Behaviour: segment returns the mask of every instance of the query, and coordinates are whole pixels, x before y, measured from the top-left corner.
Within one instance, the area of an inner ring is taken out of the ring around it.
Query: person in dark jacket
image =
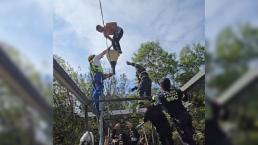
[[[129,62],[127,60],[127,65],[130,65],[136,68],[136,76],[138,80],[138,87],[137,87],[139,95],[141,98],[144,97],[151,97],[151,93],[152,81],[149,76],[145,68],[141,65],[135,63]]]
[[[193,138],[194,130],[192,126],[192,117],[182,103],[183,93],[179,90],[175,89],[171,89],[171,84],[169,79],[168,78],[164,78],[160,83],[162,91],[162,92],[158,94],[159,101],[166,110],[167,112],[171,117],[177,128],[179,134],[184,142],[190,145],[196,145],[196,144]]]
[[[159,139],[162,145],[173,145],[174,143],[172,139],[172,129],[167,118],[164,113],[161,105],[159,104],[151,104],[148,108],[147,106],[147,110],[144,115],[144,122],[150,121],[155,127],[159,136]]]

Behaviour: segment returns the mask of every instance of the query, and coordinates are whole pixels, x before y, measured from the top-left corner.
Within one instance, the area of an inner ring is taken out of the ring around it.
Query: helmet
[[[88,58],[89,63],[90,62],[94,59],[95,55],[90,55]]]

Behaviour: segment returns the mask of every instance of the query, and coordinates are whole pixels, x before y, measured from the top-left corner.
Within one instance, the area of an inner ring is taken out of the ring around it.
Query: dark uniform
[[[129,64],[133,66],[136,68],[136,76],[138,80],[138,92],[140,97],[144,97],[146,96],[150,97],[151,95],[151,90],[152,82],[150,78],[149,77],[148,73],[147,73],[145,68],[144,67],[140,65],[135,63],[134,63]]]
[[[194,128],[193,130],[192,123],[192,118],[191,116],[185,107],[183,106],[182,101],[183,93],[179,90],[174,89],[167,92],[161,92],[158,97],[162,105],[173,119],[173,121],[177,127],[177,129],[183,141],[184,142],[189,144],[190,145],[194,145],[196,144],[193,138]]]
[[[123,29],[120,27],[118,25],[115,31],[113,36],[112,45],[115,50],[120,53],[122,53],[121,49],[120,42],[119,42],[123,35]]]
[[[148,107],[146,112],[144,116],[144,122],[150,121],[155,127],[159,136],[159,139],[162,144],[163,145],[172,145],[174,144],[172,138],[172,129],[164,113],[163,112],[162,106],[158,105],[152,105]]]

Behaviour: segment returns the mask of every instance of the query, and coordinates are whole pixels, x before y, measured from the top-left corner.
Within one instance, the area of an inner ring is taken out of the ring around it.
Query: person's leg
[[[193,130],[191,116],[188,114],[182,114],[185,116],[181,117],[180,121],[179,125],[178,123],[180,129],[183,133],[182,132],[181,137],[184,142],[189,144],[190,145],[196,145],[195,140],[194,142],[193,135],[194,131]]]
[[[159,137],[159,139],[162,145],[174,145],[174,143],[172,139],[172,136],[169,136],[169,134],[165,135],[166,134],[160,134]]]
[[[145,86],[146,84],[145,89],[145,95],[149,97],[153,96],[151,94],[151,92],[152,82],[150,78],[146,78],[146,82]]]
[[[97,73],[94,77],[94,88],[95,86],[93,96],[95,106],[98,112],[99,112],[99,98],[102,92],[102,87],[103,89],[102,84],[102,76],[100,73],[98,75]]]
[[[111,63],[112,71],[114,75],[116,71],[115,72],[116,63],[118,62],[114,61],[109,62]]]
[[[169,145],[174,145],[174,142],[172,138],[172,131],[168,132],[166,136],[166,140],[168,141]]]
[[[142,98],[144,97],[145,90],[144,89],[144,80],[143,80],[139,83],[138,88],[139,97]]]
[[[120,42],[119,42],[123,35],[123,30],[121,30],[119,34],[115,34],[113,37],[112,45],[113,47],[117,52],[122,53],[121,49]]]
[[[150,79],[148,78],[144,78],[141,83],[142,88],[143,92],[143,96],[151,97],[151,83],[152,83]]]

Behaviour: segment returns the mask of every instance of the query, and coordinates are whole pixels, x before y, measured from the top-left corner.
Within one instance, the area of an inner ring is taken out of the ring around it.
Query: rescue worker
[[[88,59],[90,66],[90,72],[92,79],[93,88],[92,97],[93,103],[96,108],[97,112],[97,116],[99,116],[100,111],[99,106],[99,98],[103,90],[103,80],[104,80],[112,76],[114,74],[110,73],[105,74],[103,71],[103,67],[102,69],[101,63],[100,61],[110,48],[111,46],[99,54],[97,55],[90,55],[88,58]]]
[[[194,142],[193,136],[194,130],[192,126],[192,118],[188,111],[187,110],[183,105],[182,103],[183,93],[179,90],[175,89],[171,89],[171,84],[169,79],[168,78],[164,78],[161,82],[160,84],[161,86],[162,92],[158,94],[159,101],[166,110],[173,120],[173,121],[175,124],[179,134],[184,142],[190,145],[196,145],[195,140]]]
[[[147,107],[147,110],[144,115],[144,122],[150,121],[155,127],[159,136],[159,139],[162,145],[172,145],[174,144],[172,138],[172,127],[170,125],[168,120],[163,111],[161,104],[156,102]]]
[[[112,45],[114,49],[115,50],[119,53],[121,54],[122,52],[120,44],[120,42],[119,42],[123,35],[123,29],[119,26],[118,26],[116,22],[108,22],[110,23],[106,23],[106,25],[104,27],[100,25],[97,25],[96,28],[97,31],[103,33],[105,37],[111,41],[112,43]],[[112,38],[108,35],[113,35],[113,37]]]
[[[138,86],[137,88],[140,98],[147,97],[151,97],[151,93],[152,81],[149,77],[149,76],[145,68],[142,66],[138,64],[127,61],[127,65],[130,65],[136,68],[136,76],[138,80]]]

